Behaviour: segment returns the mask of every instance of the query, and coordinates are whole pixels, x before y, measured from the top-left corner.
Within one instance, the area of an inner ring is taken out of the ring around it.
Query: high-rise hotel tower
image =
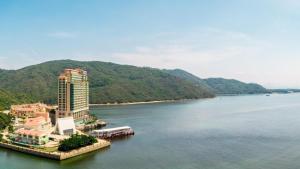
[[[81,69],[65,69],[63,73],[60,74],[58,82],[58,108],[57,117],[60,118],[68,117],[72,116],[75,120],[83,118],[86,115],[88,115],[89,109],[89,84],[87,74],[87,72]]]

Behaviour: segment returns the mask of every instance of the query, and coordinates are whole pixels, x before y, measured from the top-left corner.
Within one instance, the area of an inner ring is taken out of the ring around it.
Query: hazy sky
[[[0,1],[0,68],[15,69],[49,60],[66,59],[107,61],[124,64],[162,68],[181,68],[201,77],[217,77],[234,78],[248,82],[257,82],[269,87],[300,87],[300,0],[294,0],[146,0],[50,0],[46,1],[36,0],[10,0],[8,1]]]

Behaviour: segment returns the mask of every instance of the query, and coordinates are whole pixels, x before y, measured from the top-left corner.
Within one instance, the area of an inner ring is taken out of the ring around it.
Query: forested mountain
[[[179,69],[171,70],[163,70],[145,67],[140,67],[95,61],[87,61],[87,62],[68,60],[60,60],[56,61],[52,61],[30,66],[17,70],[6,70],[0,69],[0,100],[2,107],[7,107],[11,104],[33,101],[38,101],[55,104],[57,96],[57,80],[60,73],[66,68],[81,68],[88,71],[90,86],[90,103],[115,103],[134,102],[160,100],[195,99],[202,98],[208,98],[213,97],[217,94],[237,94],[260,93],[268,91],[261,86],[256,84],[246,84],[235,80],[217,79],[202,79],[187,72]]]
[[[94,61],[86,62],[67,60],[61,60],[57,61],[52,61],[27,67],[17,70],[7,70],[1,73],[0,74],[0,88],[17,93],[25,93],[30,97],[37,101],[42,101],[48,103],[56,103],[57,91],[57,80],[60,73],[66,68],[81,68],[87,70],[90,83],[90,99],[91,103],[102,103],[129,102],[176,99],[191,99],[212,97],[215,95],[206,89],[205,86],[196,85],[189,81],[169,74],[159,69],[148,68],[144,68],[126,65],[121,65],[110,63]]]
[[[251,94],[268,93],[269,91],[261,85],[253,83],[246,83],[242,82],[232,79],[214,78],[213,78],[204,79],[204,81],[212,88],[215,93],[219,95],[243,94]]]
[[[173,70],[163,70],[165,71],[172,75],[176,76],[202,86],[206,86],[206,89],[218,95],[231,94],[251,94],[268,93],[269,91],[262,86],[254,83],[246,83],[236,80],[233,79],[215,78],[202,79],[187,72],[183,70],[177,69]]]
[[[206,82],[202,79],[186,71],[180,69],[176,69],[170,70],[164,69],[163,71],[177,77],[191,82],[198,85],[205,86],[207,90],[208,89],[211,90],[212,88],[206,84]]]

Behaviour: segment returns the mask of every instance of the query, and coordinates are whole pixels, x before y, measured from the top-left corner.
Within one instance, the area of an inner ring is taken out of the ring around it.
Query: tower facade
[[[60,118],[73,116],[74,119],[80,119],[87,115],[89,111],[89,84],[88,79],[87,72],[81,69],[65,69],[63,73],[61,73],[58,79],[58,112],[57,117]]]

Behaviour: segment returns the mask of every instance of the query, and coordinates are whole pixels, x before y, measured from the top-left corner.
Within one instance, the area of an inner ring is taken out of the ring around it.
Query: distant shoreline
[[[97,106],[113,106],[128,105],[132,105],[147,104],[163,103],[175,102],[189,100],[194,100],[192,99],[183,99],[179,100],[162,100],[150,101],[138,102],[134,102],[118,103],[114,103],[98,104],[88,104],[92,107]]]
[[[188,99],[170,100],[156,100],[152,101],[134,102],[116,103],[97,104],[88,104],[92,107],[101,106],[120,106],[125,105],[123,106],[130,105],[134,105],[147,104],[164,103],[168,103],[179,102],[186,101],[195,100],[212,99],[210,98],[201,98],[197,99]],[[258,95],[275,94],[284,94],[282,93],[257,93],[255,94],[225,94],[215,95],[217,96],[211,98],[214,98],[228,96],[239,96],[254,95]],[[285,93],[288,94],[294,94],[292,93]],[[296,91],[295,93],[297,93]]]
[[[165,103],[181,102],[184,101],[198,100],[209,99],[214,98],[222,96],[239,96],[240,94],[234,94],[230,95],[217,95],[214,97],[203,98],[195,99],[186,99],[170,100],[158,100],[150,101],[134,102],[117,103],[95,104],[90,104],[88,105],[92,107],[101,106],[120,106],[133,105],[148,104]],[[247,93],[246,95],[248,95]]]

